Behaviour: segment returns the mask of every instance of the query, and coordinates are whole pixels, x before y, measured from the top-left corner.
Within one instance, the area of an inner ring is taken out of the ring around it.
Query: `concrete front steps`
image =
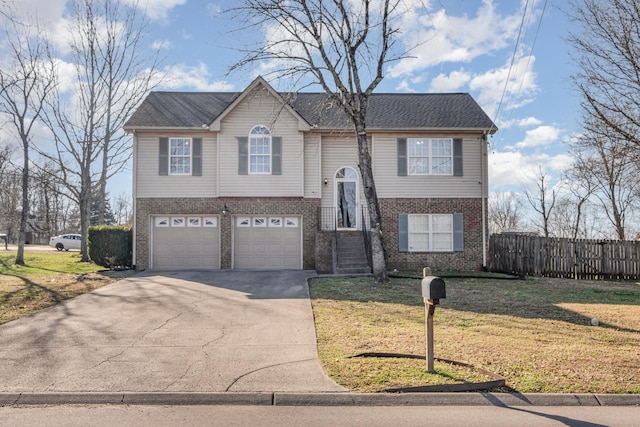
[[[364,274],[371,273],[371,269],[368,262],[363,235],[361,231],[338,231],[336,235],[336,257],[335,274]]]

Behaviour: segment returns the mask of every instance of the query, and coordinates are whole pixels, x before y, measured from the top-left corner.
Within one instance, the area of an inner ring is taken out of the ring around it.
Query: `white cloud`
[[[524,140],[517,142],[514,146],[520,149],[525,148],[534,148],[544,146],[558,141],[560,134],[560,129],[554,126],[542,125],[534,129],[526,130]]]
[[[55,59],[54,62],[58,80],[58,87],[59,91],[63,93],[68,92],[75,90],[78,84],[76,66],[72,64],[61,59]]]
[[[479,56],[494,52],[507,47],[516,36],[522,17],[522,10],[517,10],[511,15],[503,15],[497,12],[492,0],[484,0],[474,17],[448,15],[446,10],[442,9],[435,12],[415,7],[410,10],[403,11],[402,24],[404,38],[402,41],[405,48],[410,50],[410,57],[406,57],[389,68],[389,76],[397,77],[418,72],[435,65],[450,62],[463,62],[468,63]]]
[[[441,73],[431,81],[430,92],[452,92],[457,91],[465,85],[471,80],[471,74],[462,70],[458,71],[454,71],[446,75]]]
[[[402,79],[396,86],[396,90],[400,92],[411,93],[417,92],[416,91],[407,79]]]
[[[573,158],[569,155],[564,153],[556,155],[552,155],[541,153],[526,155],[521,152],[515,151],[507,151],[505,152],[493,152],[489,154],[489,182],[492,188],[521,188],[529,185],[539,174],[540,168],[549,173],[549,175],[558,179],[563,171],[571,164]]]
[[[533,126],[538,126],[542,124],[542,120],[532,116],[524,118],[513,119],[506,121],[501,121],[499,127],[502,130],[507,129],[512,127],[525,128]]]
[[[212,3],[207,4],[207,9],[208,15],[212,18],[216,18],[220,16],[223,12],[223,8],[220,5]]]
[[[137,5],[143,8],[148,17],[153,20],[166,20],[169,11],[175,7],[180,5],[184,5],[188,0],[148,0],[144,1],[134,0],[124,0],[131,5]]]
[[[511,66],[511,60],[502,66],[474,76],[469,83],[470,89],[478,93],[477,98],[479,103],[491,117],[496,117],[496,113],[515,109],[531,102],[533,96],[537,91],[536,76],[533,70],[535,57],[520,57]]]
[[[517,121],[517,126],[519,127],[523,127],[536,126],[542,124],[541,120],[535,117],[526,117],[528,118],[521,119]]]
[[[7,2],[9,7],[20,17],[24,19],[36,19],[42,24],[46,26],[50,23],[54,22],[62,17],[66,6],[67,0],[17,0]]]
[[[166,40],[156,40],[152,42],[151,47],[154,51],[160,50],[164,50],[169,49],[173,47],[173,43],[169,40],[164,39]]]
[[[190,66],[183,64],[172,65],[164,69],[166,76],[161,85],[161,89],[168,90],[187,90],[210,91],[230,91],[234,89],[233,85],[225,81],[210,81],[210,73],[206,64],[201,63],[196,66]]]

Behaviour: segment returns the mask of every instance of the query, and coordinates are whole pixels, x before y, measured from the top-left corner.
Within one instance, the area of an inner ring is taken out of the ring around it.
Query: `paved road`
[[[326,376],[318,362],[314,324],[306,279],[316,273],[300,271],[260,272],[224,271],[197,271],[175,273],[145,272],[41,311],[31,316],[0,326],[0,392],[250,392],[267,391],[346,392]]]
[[[56,251],[58,250],[48,245],[25,245],[24,247],[25,251]],[[6,250],[9,251],[17,251],[18,248],[17,245],[13,245],[9,244]],[[0,249],[1,251],[5,251],[4,242],[0,240]],[[77,250],[72,250],[75,251]]]
[[[42,407],[10,407],[0,408],[0,417],[4,425],[23,426],[91,426],[95,427],[123,425],[132,426],[247,426],[251,425],[289,427],[341,426],[386,427],[399,425],[414,426],[463,426],[467,427],[486,426],[499,427],[506,426],[575,426],[588,427],[611,426],[640,427],[640,407],[538,407],[514,408],[467,406],[445,407],[315,407],[216,406],[64,406]]]

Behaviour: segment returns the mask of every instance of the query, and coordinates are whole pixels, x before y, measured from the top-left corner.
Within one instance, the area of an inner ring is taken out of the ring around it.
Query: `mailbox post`
[[[434,367],[433,330],[433,319],[435,312],[436,305],[438,305],[440,301],[438,300],[446,298],[445,284],[443,279],[433,276],[428,276],[427,273],[429,270],[425,268],[423,271],[422,288],[422,294],[425,305],[426,329],[426,360],[427,370],[430,374],[435,372]]]

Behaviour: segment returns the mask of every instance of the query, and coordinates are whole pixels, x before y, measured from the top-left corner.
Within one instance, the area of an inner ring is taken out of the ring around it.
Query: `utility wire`
[[[542,23],[543,19],[546,9],[548,0],[545,0],[543,6],[540,18],[536,30],[530,51],[529,57],[528,57],[526,69],[528,69],[530,64],[531,58],[533,55],[533,53]],[[517,94],[519,94],[522,89],[522,87],[524,83],[524,79],[523,79],[518,90]]]
[[[548,0],[545,0],[542,9],[538,23],[528,57],[526,66],[525,71],[529,69],[529,68],[536,44],[541,28],[544,16],[547,8]],[[524,77],[520,82],[518,89],[515,93],[516,96],[521,93],[524,85],[525,79]],[[512,110],[509,116],[506,121],[508,122],[513,112]],[[496,113],[496,120],[497,118],[497,111]],[[505,88],[506,91],[506,85]]]
[[[525,21],[529,4],[529,0],[527,0],[525,4],[524,10],[517,37],[509,68],[508,73],[500,100],[494,116],[494,123],[497,121],[502,104],[506,95],[507,90],[512,71],[515,61]]]

